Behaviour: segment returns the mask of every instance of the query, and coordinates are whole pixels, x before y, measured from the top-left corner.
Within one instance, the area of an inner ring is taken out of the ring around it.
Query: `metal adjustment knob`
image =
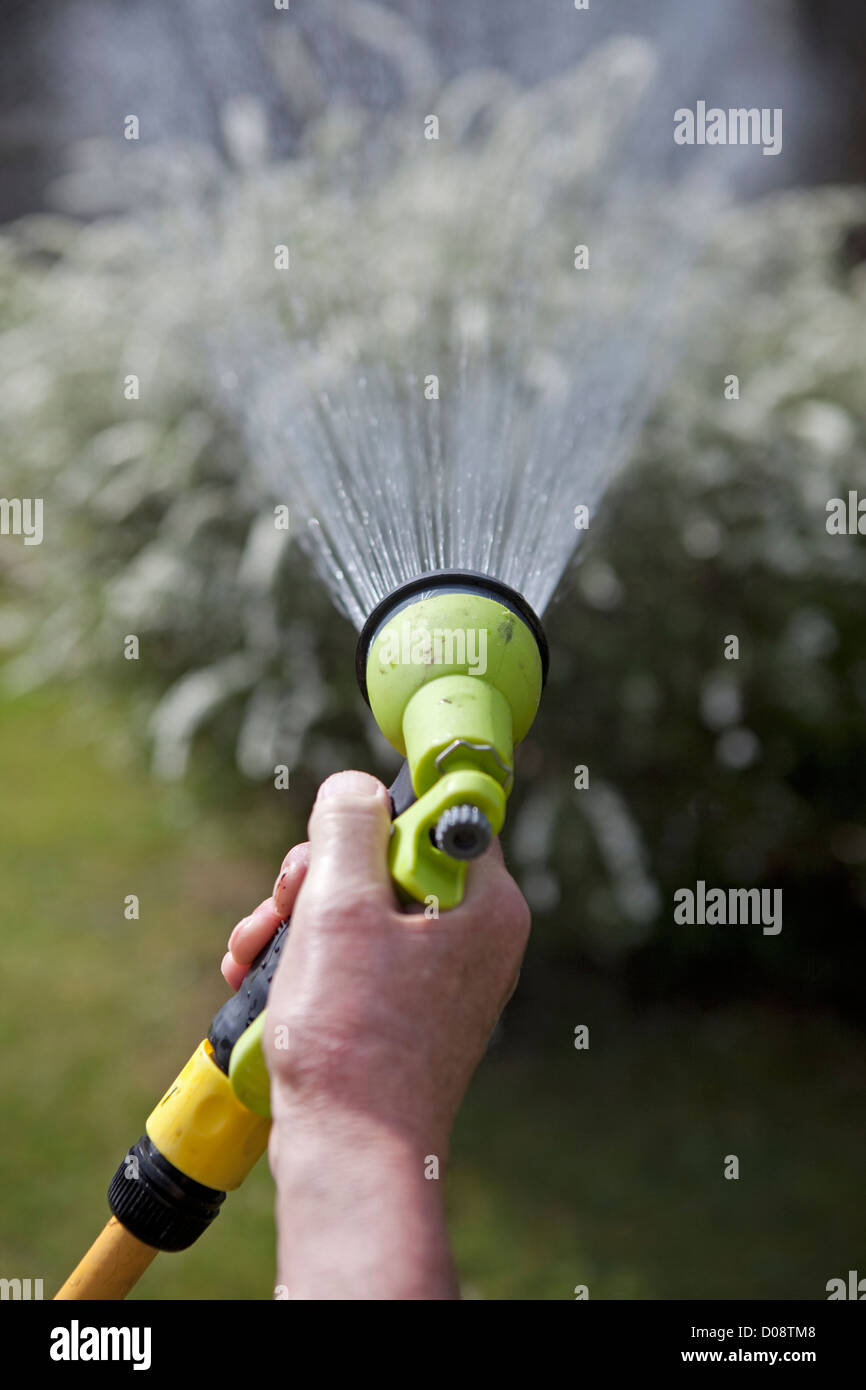
[[[492,840],[493,832],[489,820],[475,805],[464,804],[451,807],[441,815],[433,832],[434,843],[439,850],[458,860],[471,860],[483,854]]]

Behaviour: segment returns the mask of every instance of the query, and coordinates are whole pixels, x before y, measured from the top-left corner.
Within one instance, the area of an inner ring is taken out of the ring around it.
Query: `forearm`
[[[402,1133],[349,1111],[321,1110],[314,1113],[287,1104],[276,1106],[271,1160],[277,1189],[278,1281],[289,1299],[336,1300],[434,1300],[459,1298],[445,1222],[440,1179],[424,1175],[433,1168],[423,1147]]]

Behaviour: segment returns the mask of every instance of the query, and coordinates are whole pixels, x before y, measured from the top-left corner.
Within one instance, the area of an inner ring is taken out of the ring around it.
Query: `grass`
[[[470,1093],[455,1136],[448,1187],[452,1233],[467,1298],[572,1299],[577,1284],[587,1284],[591,1298],[824,1298],[826,1281],[862,1263],[864,1245],[862,1093],[865,1039],[830,1016],[803,1016],[771,1006],[632,1014],[613,989],[546,962],[538,935],[516,1004]],[[55,690],[0,704],[0,764],[2,768],[0,910],[4,974],[0,1274],[44,1279],[46,1293],[59,1285],[105,1221],[107,1181],[157,1099],[200,1038],[226,993],[217,966],[231,924],[269,891],[280,847],[298,836],[305,809],[262,798],[202,813],[184,791],[154,785],[123,751],[123,711]],[[273,1188],[263,1161],[195,1248],[156,1260],[135,1291],[136,1298],[268,1299],[273,1287]],[[572,1032],[579,1021],[590,1025],[590,1050],[575,1051]],[[725,1181],[722,1167],[727,1154],[739,1155],[740,1178]],[[139,919],[127,920],[123,904],[130,893],[139,898]]]
[[[632,1018],[613,995],[578,986],[556,1008],[547,997],[548,1046],[525,1054],[518,1038],[481,1074],[463,1112],[452,1203],[459,1258],[466,1283],[490,1298],[571,1298],[576,1284],[588,1285],[591,1298],[703,1299],[812,1299],[825,1297],[826,1281],[856,1264],[864,1243],[862,1100],[864,1040],[830,1017],[798,1018],[766,1008],[726,1008],[709,1015],[679,1011]],[[590,1024],[590,1049],[580,1053],[570,1044],[575,1020]],[[723,1176],[728,1154],[739,1157],[739,1179]]]

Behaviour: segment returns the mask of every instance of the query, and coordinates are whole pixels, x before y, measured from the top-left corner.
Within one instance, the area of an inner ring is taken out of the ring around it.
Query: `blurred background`
[[[784,107],[785,152],[736,168],[736,205],[710,224],[687,297],[700,307],[691,337],[546,614],[552,674],[537,723],[521,752],[505,850],[535,914],[522,982],[460,1115],[447,1192],[465,1297],[567,1299],[584,1283],[593,1298],[815,1298],[863,1257],[866,837],[866,541],[826,532],[826,502],[866,486],[866,90],[862,82],[866,29],[856,0],[769,0],[722,15],[721,40],[689,73],[690,92],[720,105]],[[364,766],[390,781],[396,764],[364,708],[353,677],[354,635],[293,541],[275,548],[264,534],[271,503],[250,459],[250,434],[214,393],[193,318],[208,297],[218,319],[226,286],[263,296],[225,239],[210,245],[204,218],[227,186],[238,219],[270,229],[282,208],[328,210],[334,238],[363,253],[365,202],[349,189],[358,132],[393,130],[417,83],[427,112],[479,71],[533,93],[630,34],[677,42],[687,6],[618,4],[563,15],[564,3],[293,4],[290,19],[263,0],[69,0],[63,4],[6,4],[0,18],[0,328],[2,496],[45,497],[44,544],[0,537],[0,913],[4,967],[0,1274],[60,1283],[105,1221],[107,1180],[226,993],[217,967],[232,924],[267,894],[284,851],[301,837],[318,781],[341,766]],[[273,1186],[263,1163],[195,1249],[154,1263],[136,1298],[270,1298],[273,1284]],[[783,932],[674,925],[673,892],[696,883],[782,889]],[[120,134],[126,113],[140,113],[143,136],[131,159]],[[131,410],[118,384],[127,369],[141,371],[142,395]],[[122,659],[127,633],[139,635],[144,660]],[[740,1180],[723,1179],[727,1154],[740,1156]],[[289,790],[273,788],[275,764],[290,768]],[[726,635],[739,637],[739,661],[723,659]],[[730,372],[741,381],[738,401],[723,395]],[[589,1027],[589,1050],[574,1049],[577,1026]],[[575,789],[577,766],[590,768],[590,789]],[[123,916],[128,894],[139,897],[138,919]]]

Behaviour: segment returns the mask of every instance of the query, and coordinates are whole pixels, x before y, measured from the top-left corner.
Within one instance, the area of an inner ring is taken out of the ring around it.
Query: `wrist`
[[[330,1104],[311,1106],[275,1097],[270,1156],[277,1192],[279,1281],[294,1299],[450,1299],[458,1296],[446,1229],[442,1189],[445,1155],[442,1144],[421,1142],[419,1137],[378,1118]]]
[[[366,1146],[381,1143],[396,1151],[401,1144],[406,1151],[432,1153],[444,1160],[454,1117],[434,1083],[431,1069],[416,1067],[410,1070],[393,1047],[383,1051],[371,1045],[348,1048],[316,1039],[314,1044],[295,1047],[293,1053],[268,1059],[271,1087],[271,1108],[275,1125],[313,1136],[322,1129],[337,1137],[351,1129],[358,1143]]]
[[[296,1168],[302,1168],[325,1151],[330,1166],[350,1165],[361,1154],[371,1163],[400,1169],[406,1173],[423,1173],[425,1168],[438,1170],[443,1177],[450,1144],[445,1126],[417,1111],[397,1111],[384,1105],[376,1107],[317,1097],[300,1098],[291,1090],[274,1083],[272,1087],[272,1153],[288,1179]]]

